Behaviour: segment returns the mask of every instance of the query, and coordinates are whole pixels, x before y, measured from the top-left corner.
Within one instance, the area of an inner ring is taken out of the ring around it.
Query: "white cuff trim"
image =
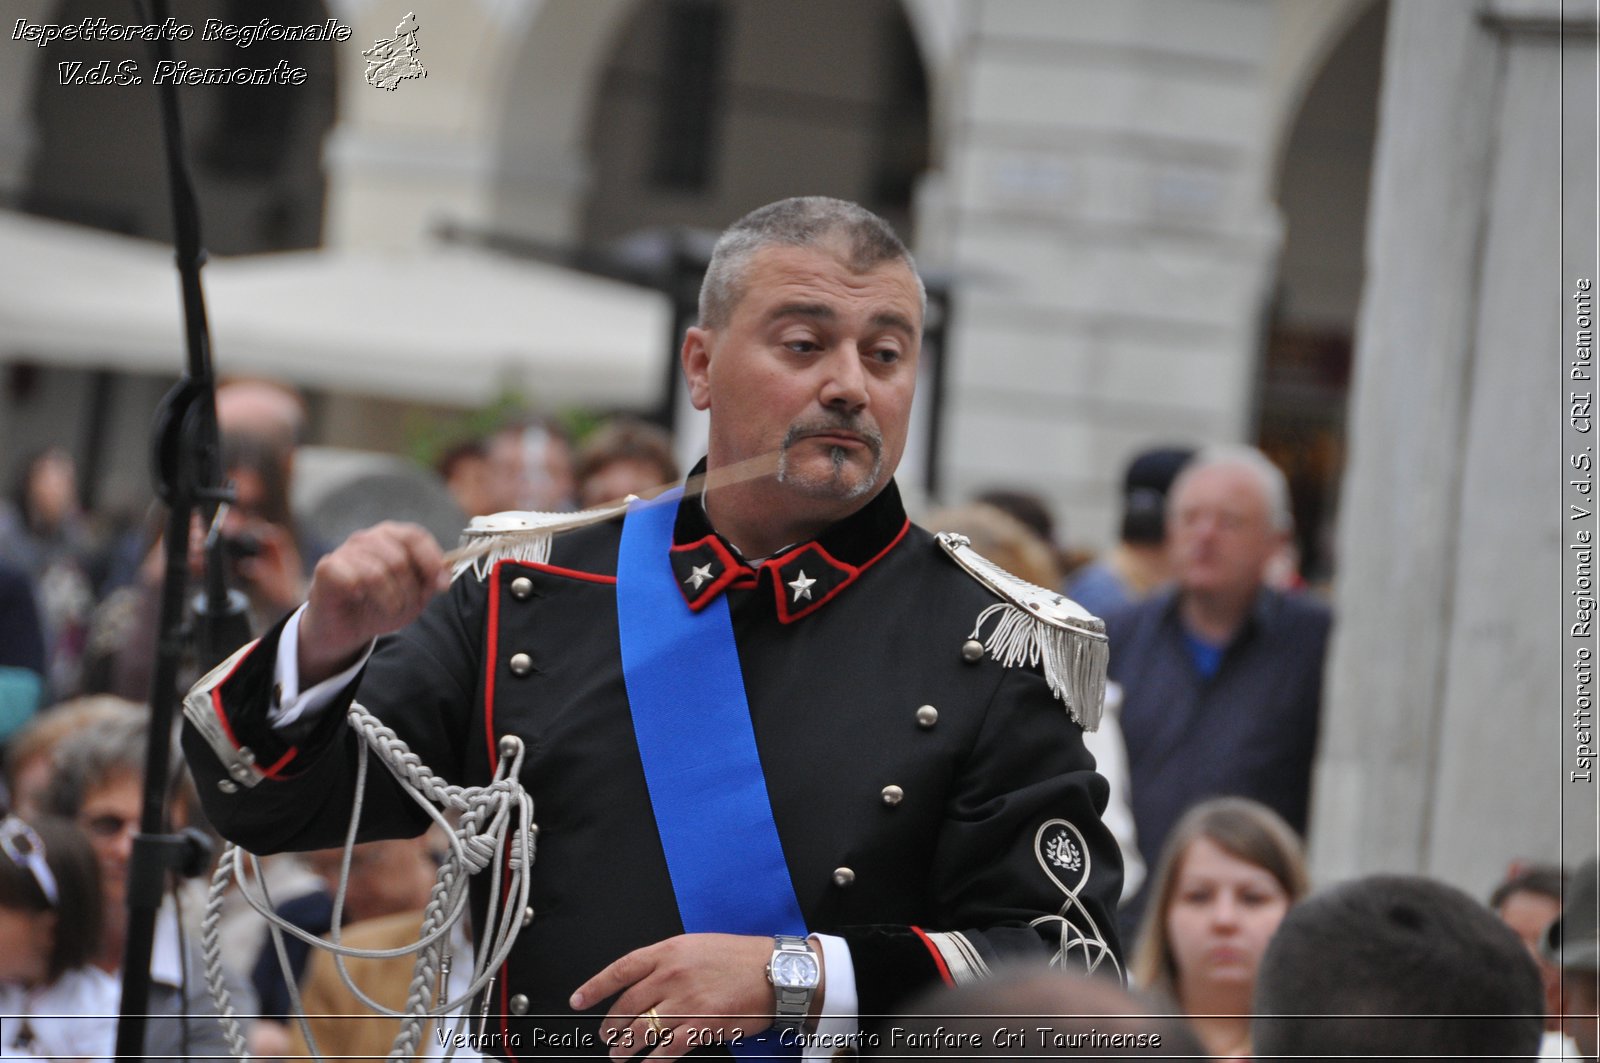
[[[815,934],[810,937],[822,954],[825,975],[824,998],[815,1037],[806,1038],[802,1059],[809,1061],[832,1060],[836,1045],[850,1043],[858,1031],[858,997],[852,958],[848,944],[839,936]]]
[[[352,666],[302,692],[299,688],[298,658],[297,654],[299,625],[306,606],[302,604],[285,623],[279,640],[274,669],[274,695],[267,714],[267,721],[275,730],[287,727],[308,715],[314,716],[325,710],[333,701],[338,693],[355,677],[371,655],[375,643],[370,643]]]

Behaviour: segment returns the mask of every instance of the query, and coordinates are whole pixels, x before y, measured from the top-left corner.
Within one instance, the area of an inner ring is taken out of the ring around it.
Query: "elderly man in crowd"
[[[1142,451],[1130,461],[1124,473],[1123,510],[1119,542],[1102,556],[1076,572],[1064,587],[1067,595],[1093,614],[1106,617],[1143,599],[1166,584],[1170,578],[1171,562],[1166,546],[1167,533],[1165,515],[1167,495],[1182,467],[1195,454],[1191,448],[1163,447]]]
[[[142,781],[147,743],[151,740],[147,712],[131,706],[103,722],[68,735],[55,749],[52,775],[41,801],[44,812],[74,821],[85,833],[97,859],[103,904],[103,928],[100,951],[93,963],[119,984],[128,928],[128,902],[133,846],[144,795]],[[204,978],[198,940],[182,931],[177,910],[172,903],[164,903],[156,919],[149,971],[150,983],[144,1059],[180,1061],[227,1055],[227,1046]],[[246,984],[229,986],[241,1014],[253,1011],[255,998]],[[180,773],[174,772],[170,790],[179,792]],[[102,1004],[114,1012],[118,1000],[112,995]],[[175,804],[174,820],[182,819],[182,802]]]
[[[681,355],[693,404],[710,412],[708,470],[728,482],[639,506],[553,539],[547,561],[530,561],[523,530],[472,575],[449,581],[434,541],[419,529],[388,524],[357,534],[319,564],[305,608],[209,676],[187,702],[187,751],[220,830],[251,848],[321,847],[339,840],[352,799],[357,745],[341,711],[356,695],[451,781],[486,782],[512,736],[528,751],[523,771],[541,826],[526,926],[487,1003],[488,1053],[554,1043],[561,1054],[629,1054],[664,1040],[670,1054],[760,1030],[824,1058],[855,1033],[856,1014],[882,1014],[928,983],[972,981],[1006,958],[1116,970],[1111,914],[1121,879],[1115,845],[1098,817],[1107,796],[1073,716],[1094,724],[1093,678],[1017,664],[991,629],[989,646],[973,630],[1007,608],[1008,633],[1078,642],[1092,661],[1100,627],[1052,595],[1023,603],[957,541],[942,541],[909,523],[892,478],[905,444],[922,334],[924,293],[908,252],[885,222],[852,203],[812,197],[771,204],[738,221],[718,242]],[[414,804],[386,777],[367,786],[365,825],[372,836],[417,833],[426,823]],[[478,876],[474,922],[481,928],[488,883]]]
[[[1306,596],[1272,590],[1265,581],[1269,566],[1292,530],[1286,482],[1280,470],[1253,447],[1221,447],[1204,451],[1184,467],[1171,489],[1167,519],[1175,587],[1108,618],[1112,677],[1123,688],[1121,723],[1128,750],[1131,797],[1140,848],[1149,866],[1155,866],[1168,831],[1189,807],[1212,796],[1239,795],[1262,801],[1304,835],[1307,824],[1311,767],[1318,729],[1323,663],[1331,622],[1329,609]]]

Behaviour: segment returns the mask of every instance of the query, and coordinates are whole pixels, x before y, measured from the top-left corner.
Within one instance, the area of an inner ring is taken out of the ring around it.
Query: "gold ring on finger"
[[[658,1013],[655,1007],[651,1007],[643,1016],[646,1019],[648,1027],[652,1034],[659,1035],[663,1033],[666,1028],[666,1025]]]

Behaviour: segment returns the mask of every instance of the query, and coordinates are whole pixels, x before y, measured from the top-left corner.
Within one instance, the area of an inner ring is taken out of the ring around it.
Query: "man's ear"
[[[708,410],[711,401],[709,379],[712,332],[696,325],[686,330],[680,357],[692,405],[698,410]]]

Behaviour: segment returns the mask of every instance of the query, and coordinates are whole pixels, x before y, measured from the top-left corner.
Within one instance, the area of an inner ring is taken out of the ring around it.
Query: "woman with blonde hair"
[[[1134,982],[1147,992],[1167,997],[1184,1014],[1212,1057],[1229,1061],[1250,1057],[1250,1013],[1259,962],[1284,915],[1309,890],[1302,841],[1282,818],[1264,805],[1246,798],[1228,797],[1206,801],[1187,812],[1166,839],[1129,969]]]

